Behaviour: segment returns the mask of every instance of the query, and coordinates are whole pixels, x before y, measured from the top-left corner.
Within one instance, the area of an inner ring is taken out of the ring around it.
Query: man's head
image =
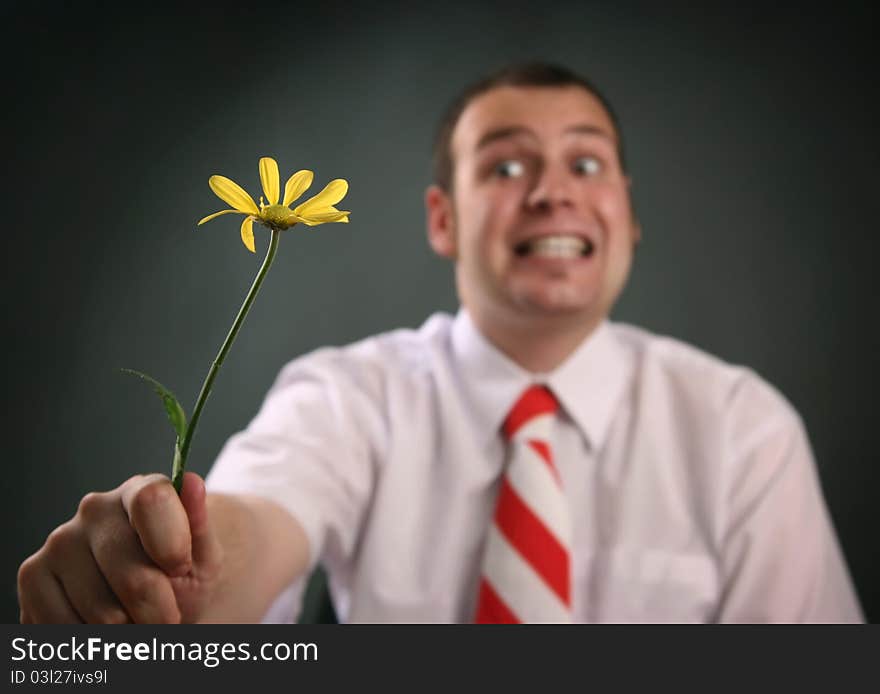
[[[446,191],[451,191],[454,161],[451,149],[453,132],[463,112],[472,100],[491,89],[502,86],[521,87],[579,87],[596,97],[607,113],[613,125],[617,138],[618,155],[622,170],[626,170],[623,139],[618,119],[608,100],[604,97],[597,87],[585,78],[561,66],[544,63],[529,63],[525,64],[509,66],[488,76],[469,86],[454,99],[445,112],[436,131],[432,155],[432,170],[434,183]]]
[[[436,252],[455,261],[459,297],[485,332],[562,327],[590,331],[610,310],[628,276],[634,246],[641,236],[630,204],[629,183],[622,161],[622,145],[618,123],[605,99],[586,80],[555,66],[531,65],[503,71],[467,89],[453,105],[440,128],[435,147],[435,182],[426,193],[429,239]]]

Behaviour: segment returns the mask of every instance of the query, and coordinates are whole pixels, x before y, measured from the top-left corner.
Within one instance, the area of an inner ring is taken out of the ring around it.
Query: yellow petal
[[[238,210],[232,209],[227,209],[229,210],[224,210],[214,213],[203,218],[199,221],[197,225],[201,225],[219,216],[230,213],[242,213]]]
[[[244,219],[240,230],[241,234],[241,238],[245,246],[253,253],[255,253],[255,246],[253,230],[253,225],[254,217],[249,216]]]
[[[283,201],[283,206],[288,206],[295,200],[299,198],[312,183],[313,179],[313,172],[308,170],[300,170],[292,175],[286,183]]]
[[[350,211],[339,211],[334,208],[330,208],[307,214],[300,217],[301,221],[311,226],[327,223],[338,222],[348,223]]]
[[[336,179],[327,184],[323,190],[293,210],[299,216],[308,215],[309,211],[320,210],[322,211],[326,208],[336,204],[345,196],[348,190],[348,183],[343,179]]]
[[[211,189],[216,195],[238,211],[247,214],[259,214],[259,210],[250,195],[234,182],[226,177],[218,175],[214,175],[209,178],[209,185]]]
[[[259,162],[259,169],[261,182],[268,204],[273,205],[277,204],[279,199],[279,172],[277,163],[273,158],[267,157],[262,157]]]

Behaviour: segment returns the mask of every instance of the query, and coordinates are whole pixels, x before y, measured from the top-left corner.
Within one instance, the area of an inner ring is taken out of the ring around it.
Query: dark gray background
[[[136,472],[168,469],[173,438],[157,400],[141,383],[114,371],[123,366],[148,371],[176,392],[189,408],[260,262],[267,239],[258,231],[258,257],[248,253],[239,242],[237,218],[222,218],[196,230],[197,219],[223,207],[206,186],[209,175],[221,172],[257,193],[257,157],[274,155],[284,176],[301,167],[314,168],[317,188],[333,177],[349,178],[352,223],[287,233],[273,268],[215,387],[192,451],[191,469],[204,474],[227,436],[246,425],[284,361],[321,345],[344,343],[381,330],[419,325],[431,311],[456,309],[449,265],[431,254],[424,239],[423,189],[429,181],[429,148],[438,114],[462,84],[511,60],[557,59],[593,77],[616,106],[627,138],[635,201],[645,232],[632,279],[613,317],[681,338],[733,362],[748,364],[782,391],[801,412],[810,433],[828,502],[866,612],[872,621],[880,619],[875,386],[877,345],[874,269],[878,162],[874,9],[838,2],[827,12],[744,6],[698,10],[651,3],[548,2],[335,5],[268,4],[183,10],[147,4],[135,10],[91,3],[7,3],[2,11],[5,257],[3,343],[6,385],[1,617],[16,622],[15,570],[51,529],[71,516],[85,491],[110,488]]]

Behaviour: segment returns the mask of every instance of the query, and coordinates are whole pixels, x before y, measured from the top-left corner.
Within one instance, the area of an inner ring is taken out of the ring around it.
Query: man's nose
[[[547,166],[542,168],[527,199],[527,205],[534,209],[546,209],[561,205],[571,205],[573,201],[572,181],[570,172],[565,168],[558,166]]]

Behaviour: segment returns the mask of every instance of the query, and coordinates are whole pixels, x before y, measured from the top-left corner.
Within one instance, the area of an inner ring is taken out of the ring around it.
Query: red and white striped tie
[[[559,406],[552,393],[544,386],[535,385],[526,390],[505,420],[503,431],[510,444],[510,459],[502,480],[493,521],[487,536],[475,621],[479,623],[539,623],[571,621],[571,528],[569,512],[549,441],[549,434]]]

